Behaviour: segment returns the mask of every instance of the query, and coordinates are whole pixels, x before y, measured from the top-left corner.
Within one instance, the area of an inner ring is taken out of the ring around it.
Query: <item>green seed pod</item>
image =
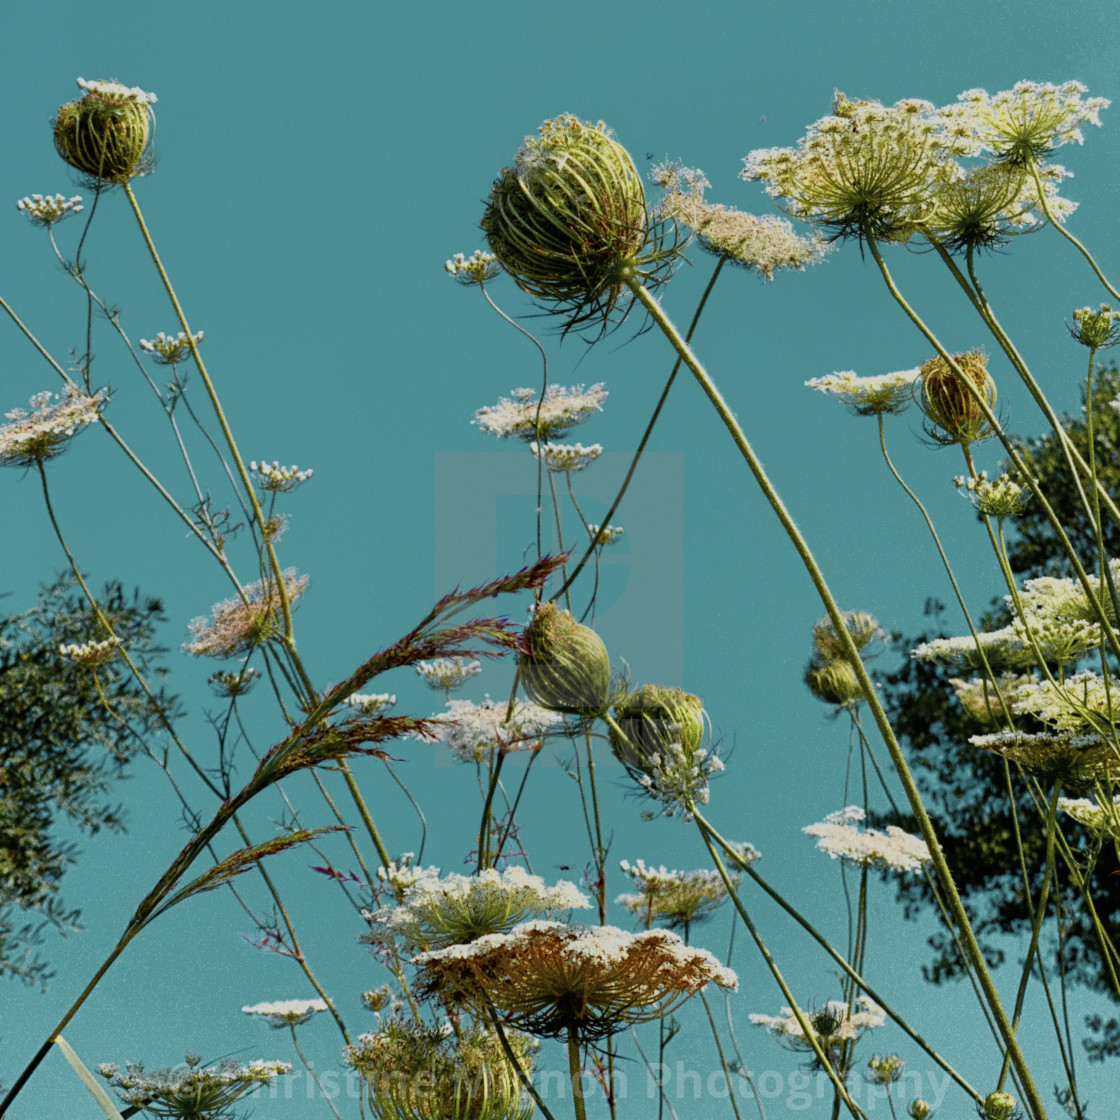
[[[61,107],[54,128],[55,149],[65,161],[95,183],[123,183],[150,170],[151,162],[149,144],[153,119],[151,105],[156,96],[115,82],[79,80],[79,86],[85,90],[84,96]]]
[[[491,251],[524,291],[541,300],[561,304],[561,310],[573,312],[571,324],[609,317],[625,287],[625,279],[645,261],[658,258],[656,243],[651,258],[642,255],[658,237],[648,218],[642,181],[628,152],[612,139],[605,123],[585,124],[569,114],[542,123],[538,136],[527,138],[512,168],[504,168],[493,186],[482,223]]]
[[[983,1104],[985,1120],[1011,1120],[1015,1112],[1016,1102],[1013,1096],[1005,1092],[996,1091],[988,1095]]]
[[[847,661],[837,660],[823,661],[812,661],[806,671],[804,679],[811,692],[819,699],[833,705],[844,706],[862,698],[862,691],[853,668]]]
[[[822,660],[833,660],[846,658],[846,652],[830,617],[826,615],[813,627],[813,644],[816,657]],[[860,611],[841,612],[845,627],[852,639],[857,651],[861,651],[872,641],[884,635],[873,615]]]
[[[596,718],[606,712],[610,698],[610,669],[609,656],[604,643],[596,633],[550,603],[544,603],[537,609],[525,635],[528,651],[519,658],[520,677],[531,699],[550,711]]]
[[[609,737],[613,752],[622,763],[633,770],[648,771],[652,762],[660,758],[671,744],[680,743],[689,757],[700,751],[704,737],[703,706],[700,698],[675,688],[646,685],[622,698],[615,706],[615,726],[610,728]]]
[[[921,382],[920,406],[930,423],[926,430],[933,439],[942,444],[966,444],[989,438],[994,434],[978,402],[963,380],[970,382],[993,411],[997,395],[995,383],[988,371],[986,358],[982,351],[976,350],[952,356],[959,373],[940,356],[929,360],[920,367]]]

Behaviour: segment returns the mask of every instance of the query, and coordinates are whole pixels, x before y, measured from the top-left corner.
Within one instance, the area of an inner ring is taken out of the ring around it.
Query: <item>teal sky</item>
[[[469,423],[476,409],[541,378],[536,350],[444,272],[445,258],[483,245],[478,224],[491,181],[541,121],[563,112],[609,123],[641,168],[666,156],[705,170],[710,200],[769,213],[761,188],[736,177],[749,150],[795,143],[841,88],[851,97],[951,101],[964,89],[1077,78],[1094,94],[1120,101],[1120,29],[1112,3],[859,0],[843,5],[650,0],[377,4],[10,4],[0,18],[0,92],[6,100],[5,157],[0,163],[0,291],[59,360],[84,348],[84,299],[13,203],[24,194],[80,191],[53,150],[49,122],[82,78],[114,78],[157,92],[156,172],[134,186],[247,457],[314,468],[314,478],[279,507],[292,516],[279,558],[312,578],[296,621],[301,652],[322,688],[420,621],[438,595],[519,567],[532,535],[534,464],[522,445],[500,444]],[[792,551],[698,387],[681,377],[619,516],[625,543],[604,563],[598,627],[620,669],[700,694],[731,758],[713,792],[710,819],[763,851],[763,872],[839,941],[845,928],[837,871],[799,830],[842,806],[847,737],[801,685],[811,626],[824,613]],[[872,374],[913,367],[931,355],[854,245],[843,245],[819,267],[766,284],[744,273],[722,277],[694,342],[817,553],[844,608],[871,610],[886,628],[914,632],[926,597],[950,595],[920,524],[881,466],[874,428],[802,385],[837,369]],[[177,909],[138,938],[65,1034],[85,1060],[177,1064],[184,1053],[294,1059],[288,1038],[242,1016],[241,1005],[313,995],[292,962],[248,947],[251,924],[232,898],[212,893]],[[99,432],[87,432],[50,470],[53,498],[77,560],[96,585],[116,577],[166,601],[172,685],[191,709],[181,731],[201,759],[214,758],[206,679],[216,666],[180,654],[188,622],[227,594],[225,581]],[[120,792],[129,809],[129,835],[88,839],[63,896],[83,909],[87,933],[46,947],[59,972],[46,996],[9,984],[0,990],[0,1079],[9,1084],[93,972],[185,838],[167,780],[141,759]],[[987,293],[1057,409],[1076,410],[1084,362],[1064,327],[1072,309],[1103,298],[1089,271],[1050,230],[984,261]],[[633,336],[638,318],[593,349],[527,319],[547,345],[553,383],[607,383],[606,410],[572,435],[608,452],[579,482],[593,521],[604,511],[673,362],[660,334]],[[875,882],[871,974],[980,1085],[995,1077],[994,1051],[964,990],[932,991],[922,983],[923,929],[903,922],[889,886]],[[355,1034],[373,1026],[357,995],[384,980],[356,937],[362,927],[300,853],[277,858],[310,957]],[[84,249],[89,283],[114,306],[132,340],[178,330],[122,195],[106,195]],[[999,589],[978,526],[951,484],[961,461],[918,440],[912,413],[889,425],[897,466],[927,500],[968,595],[979,606]],[[424,861],[457,871],[478,819],[473,774],[412,742],[391,749],[431,825]],[[35,479],[10,470],[0,482],[5,603],[21,610],[64,564]],[[1120,139],[1115,107],[1058,159],[1076,174],[1062,192],[1081,203],[1069,225],[1108,267],[1120,254],[1115,208]],[[93,380],[112,387],[111,417],[141,457],[180,495],[188,482],[150,392],[105,324],[97,324]],[[616,860],[703,867],[697,832],[675,819],[644,823],[620,768],[603,761],[614,895],[625,889]],[[574,784],[544,758],[527,795],[524,842],[546,879],[587,860]],[[892,251],[898,283],[953,351],[986,342],[934,259]],[[740,935],[734,1021],[750,1067],[787,1076],[798,1064],[746,1021],[749,1011],[775,1013],[784,1001]],[[750,900],[800,999],[820,1003],[839,994],[826,966],[762,898]],[[57,1054],[40,1068],[12,1117],[94,1117],[98,1110]],[[0,324],[3,411],[58,383],[7,320]],[[392,852],[418,848],[417,818],[377,763],[356,765]],[[696,249],[662,294],[668,315],[686,324],[714,263]],[[1043,427],[1009,369],[993,363],[1009,428],[1026,435]],[[339,1035],[322,1016],[300,1035],[318,1069],[338,1068]],[[376,685],[399,696],[398,711],[429,714],[439,700],[403,672]],[[246,704],[250,729],[262,750],[283,733],[263,689]],[[715,1061],[692,1017],[675,1057],[707,1072]],[[259,1104],[258,1118],[329,1115],[303,1098],[302,1080],[293,1099]],[[496,665],[460,695],[508,694],[510,669]],[[643,1073],[633,1066],[623,1117],[648,1117]],[[885,1028],[864,1049],[901,1051],[926,1078],[930,1066]],[[1106,1075],[1081,1061],[1085,1094],[1103,1116]],[[489,290],[512,316],[534,310],[504,278]],[[271,801],[251,814],[261,840],[283,809]],[[727,914],[702,931],[703,944],[726,950]],[[72,253],[82,226],[72,219],[56,231],[63,252]],[[1026,1027],[1028,1053],[1052,1052],[1044,1030]],[[307,786],[294,783],[292,800],[318,809]],[[685,1100],[680,1120],[710,1112]],[[768,1116],[796,1107],[777,1096]]]

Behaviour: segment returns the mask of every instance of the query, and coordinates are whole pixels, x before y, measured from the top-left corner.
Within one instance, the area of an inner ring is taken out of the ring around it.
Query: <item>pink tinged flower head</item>
[[[267,641],[279,631],[281,603],[278,589],[274,583],[261,581],[245,586],[245,599],[233,598],[213,606],[210,618],[200,617],[189,623],[193,640],[185,644],[184,649],[192,655],[225,658],[240,655]],[[290,603],[302,595],[308,584],[308,576],[297,576],[293,568],[283,572],[286,593]]]

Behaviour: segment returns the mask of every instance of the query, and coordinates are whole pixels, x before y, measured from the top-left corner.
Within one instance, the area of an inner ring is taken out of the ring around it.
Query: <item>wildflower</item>
[[[826,1050],[857,1041],[867,1031],[882,1026],[886,1019],[886,1012],[865,995],[856,997],[854,1008],[850,1011],[847,1001],[835,1000],[828,1001],[823,1009],[806,1011],[803,1015],[821,1047]],[[752,1013],[749,1017],[753,1024],[765,1027],[772,1037],[796,1050],[806,1051],[813,1048],[792,1010],[788,1007],[783,1007],[779,1016]]]
[[[84,92],[81,98],[62,106],[54,125],[55,148],[64,160],[94,183],[125,183],[135,176],[146,174],[153,166],[149,145],[153,115],[151,107],[157,96],[135,87],[129,88],[112,81],[89,81],[79,78],[78,85]]]
[[[851,664],[845,660],[820,661],[815,659],[810,661],[804,675],[804,681],[814,696],[826,703],[841,707],[858,703],[863,697],[862,687]]]
[[[417,672],[431,688],[448,692],[459,687],[467,680],[481,672],[481,662],[463,657],[440,658],[429,661],[419,661],[415,667]]]
[[[618,541],[624,533],[623,528],[610,525],[603,526],[596,524],[589,524],[587,528],[591,542],[598,548],[605,547]]]
[[[218,696],[230,699],[247,694],[260,677],[260,671],[251,666],[245,666],[238,672],[219,671],[215,672],[208,678],[208,682]]]
[[[1120,759],[1115,746],[1093,733],[1079,734],[1070,730],[1048,730],[1037,733],[1008,731],[972,736],[968,741],[973,745],[1003,757],[1042,779],[1061,781],[1073,788],[1092,788],[1095,783],[1120,777]]]
[[[648,868],[640,858],[634,865],[625,860],[620,861],[621,870],[630,878],[638,892],[622,894],[615,899],[616,903],[643,919],[648,927],[655,921],[665,921],[669,928],[676,929],[687,927],[710,916],[727,898],[727,889],[719,873],[711,870],[682,871]],[[734,873],[731,877],[733,883],[738,883],[741,875]]]
[[[542,400],[535,399],[536,391],[529,388],[515,389],[511,398],[500,398],[496,405],[484,407],[476,411],[474,421],[483,430],[500,438],[517,437],[530,441],[549,440],[600,411],[608,394],[601,382],[585,390],[581,384],[570,388],[549,385]]]
[[[959,178],[941,184],[936,195],[936,207],[925,221],[922,231],[929,240],[939,242],[950,251],[995,248],[1005,243],[1011,236],[1030,230],[1038,220],[1035,211],[1037,206],[1036,189],[1032,180],[1023,169],[1007,164],[997,164],[970,168]],[[1055,194],[1053,177],[1048,176],[1048,199]]]
[[[875,1055],[868,1061],[868,1079],[874,1083],[888,1085],[898,1081],[901,1077],[906,1063],[897,1055]]]
[[[926,432],[941,445],[959,444],[965,445],[990,438],[994,432],[976,396],[986,403],[988,412],[992,411],[996,402],[996,386],[987,369],[987,359],[981,350],[953,355],[951,364],[939,355],[920,366],[921,387],[920,406],[928,421]],[[968,384],[975,388],[975,396]]]
[[[392,992],[388,985],[384,985],[380,988],[371,990],[361,993],[361,1000],[366,1009],[377,1014],[395,1002]]]
[[[567,444],[550,442],[542,444],[533,441],[530,446],[535,457],[543,461],[549,471],[571,473],[581,471],[601,456],[603,447],[599,444],[585,446],[581,443]]]
[[[869,235],[886,240],[905,241],[932,212],[938,187],[960,174],[953,157],[958,146],[944,128],[931,103],[914,100],[901,101],[889,108],[877,102],[853,102],[837,91],[834,97],[833,114],[816,122],[795,148],[757,150],[745,158],[741,179],[763,181],[766,189],[794,218],[828,228],[832,238]]]
[[[278,589],[273,581],[259,581],[245,587],[244,592],[247,602],[238,597],[226,600],[212,607],[211,620],[204,617],[194,619],[189,627],[194,639],[183,646],[191,655],[224,658],[245,653],[267,641],[278,632],[280,623],[277,617],[281,607]],[[302,595],[308,584],[308,576],[296,576],[294,568],[283,572],[285,590],[291,603]]]
[[[476,250],[468,260],[463,253],[456,253],[452,259],[446,261],[446,271],[456,280],[466,285],[480,285],[498,275],[502,268],[493,254]]]
[[[968,680],[950,679],[958,700],[968,716],[981,725],[992,725],[1006,720],[1002,706],[990,680],[985,677],[975,677]],[[999,693],[1010,709],[1021,686],[1034,682],[1036,678],[1030,675],[1009,673],[1005,672],[998,677]]]
[[[198,1056],[188,1054],[186,1065],[172,1069],[164,1068],[148,1073],[142,1063],[126,1063],[125,1073],[121,1073],[115,1064],[103,1064],[98,1067],[101,1075],[108,1080],[124,1102],[153,1115],[189,1120],[221,1113],[262,1085],[290,1072],[291,1066],[287,1062],[254,1060],[244,1067],[233,1060],[222,1061],[219,1065],[200,1069]]]
[[[191,354],[191,344],[185,332],[181,331],[173,338],[160,331],[154,340],[139,339],[140,348],[153,355],[154,360],[159,364],[174,365],[184,360]],[[196,347],[204,339],[204,331],[200,330],[191,336]]]
[[[68,199],[59,192],[55,196],[35,194],[17,201],[17,209],[24,212],[32,223],[38,225],[50,226],[73,214],[79,213],[84,209],[81,196],[76,195]]]
[[[514,926],[531,919],[550,918],[565,910],[590,907],[589,901],[571,882],[561,881],[549,888],[540,877],[529,874],[520,867],[508,867],[502,873],[490,868],[471,876],[452,874],[442,878],[426,877],[419,879],[405,890],[400,905],[366,913],[372,931],[362,939],[381,944],[398,938],[409,950],[434,950],[471,942],[485,935],[509,932]]]
[[[629,154],[614,140],[604,122],[582,124],[576,117],[565,114],[541,124],[538,137],[527,137],[512,167],[503,168],[491,191],[482,223],[492,253],[523,290],[569,317],[568,328],[598,319],[606,325],[632,279],[657,283],[674,250],[662,246],[661,228],[648,217],[641,179]]]
[[[611,684],[609,654],[602,640],[593,630],[576,622],[570,613],[560,610],[550,603],[542,603],[536,610],[524,636],[525,649],[518,661],[520,679],[532,700],[549,711],[596,718],[606,711],[610,702]]]
[[[908,1107],[908,1114],[912,1120],[928,1120],[932,1113],[932,1108],[927,1101],[921,1098],[914,1098]]]
[[[1012,1095],[1005,1092],[996,1091],[988,1095],[983,1102],[983,1114],[984,1120],[1011,1120],[1015,1113],[1017,1102]]]
[[[376,872],[378,880],[392,887],[399,897],[403,897],[404,892],[421,879],[439,879],[439,869],[435,867],[422,868],[414,864],[415,854],[411,852],[405,852],[396,860],[392,861],[386,866],[378,867]]]
[[[1074,325],[1070,333],[1079,343],[1094,349],[1110,348],[1120,342],[1120,312],[1113,311],[1109,305],[1102,303],[1097,311],[1089,307],[1083,307],[1073,312]]]
[[[845,628],[857,651],[861,653],[873,641],[885,639],[886,635],[873,616],[863,611],[840,612]],[[845,646],[840,640],[835,627],[830,617],[826,615],[820,619],[813,629],[813,643],[814,655],[821,660],[836,660],[847,656]]]
[[[1120,797],[1115,797],[1111,804],[1085,798],[1073,799],[1061,797],[1058,802],[1058,807],[1072,817],[1082,826],[1102,838],[1111,838],[1116,841],[1120,841]]]
[[[774,215],[756,216],[730,207],[704,202],[703,191],[710,185],[701,172],[691,169],[661,165],[654,169],[655,180],[666,186],[667,193],[656,208],[657,216],[674,220],[692,231],[701,247],[724,260],[756,272],[766,280],[771,280],[779,269],[801,270],[822,260],[829,247],[818,238],[802,238],[795,234],[791,223]]]
[[[120,645],[119,640],[115,637],[100,641],[87,641],[80,644],[62,644],[59,648],[60,655],[65,658],[88,668],[95,669],[109,662],[115,657]]]
[[[1087,88],[1079,82],[1071,81],[1059,85],[1021,81],[1010,90],[990,96],[982,89],[968,90],[958,95],[958,105],[941,110],[944,115],[962,126],[972,145],[971,151],[991,153],[997,160],[1017,166],[1026,166],[1044,159],[1057,147],[1070,142],[1083,143],[1082,124],[1100,125],[1099,114],[1110,102],[1100,97],[1081,100]]]
[[[639,784],[650,799],[663,803],[662,816],[672,817],[680,808],[684,822],[692,821],[694,805],[707,805],[710,796],[709,779],[725,769],[723,762],[713,750],[689,750],[680,743],[670,743],[651,761],[647,770],[636,775]]]
[[[981,471],[979,475],[966,478],[959,476],[954,479],[955,484],[965,495],[977,511],[984,516],[1002,518],[1017,516],[1026,508],[1033,495],[1027,487],[1019,484],[1012,476],[1006,473],[1000,474],[994,481],[990,481],[986,471]]]
[[[645,685],[620,699],[615,708],[615,720],[610,737],[612,749],[619,760],[632,769],[643,771],[671,744],[678,743],[692,755],[699,750],[704,736],[703,707],[700,698],[678,689],[652,685]]]
[[[593,1042],[613,1034],[627,1025],[652,1020],[668,1014],[710,982],[731,990],[737,987],[736,975],[707,951],[686,946],[675,933],[654,929],[633,935],[615,927],[566,925],[557,922],[537,921],[521,924],[508,933],[488,935],[471,943],[422,954],[415,959],[426,987],[450,1003],[464,1005],[480,1016],[496,1010],[514,1027],[537,1036]]]
[[[363,1034],[342,1052],[345,1063],[358,1071],[367,1087],[368,1100],[374,1116],[388,1120],[444,1120],[461,1117],[482,1120],[522,1120],[527,1114],[520,1077],[506,1056],[497,1037],[476,1026],[454,1035],[449,1029],[393,1019],[376,1032]],[[534,1040],[518,1032],[506,1031],[507,1042],[521,1070],[531,1075]]]
[[[422,737],[422,741],[444,743],[458,761],[478,763],[489,759],[493,751],[504,752],[541,749],[546,731],[562,720],[561,716],[529,701],[516,701],[508,720],[509,705],[505,701],[497,705],[487,697],[482,703],[462,700],[448,700],[446,714],[429,719],[430,734]]]
[[[263,1003],[251,1006],[243,1006],[241,1010],[246,1014],[260,1016],[273,1028],[292,1027],[309,1022],[317,1013],[328,1011],[328,1004],[322,999],[291,1000]]]
[[[918,871],[931,857],[925,841],[894,826],[888,826],[887,833],[854,827],[854,823],[864,819],[864,811],[853,805],[839,812],[827,816],[824,821],[805,827],[804,832],[817,838],[817,848],[832,857],[859,866],[876,866],[882,869],[904,872]]]
[[[884,414],[896,415],[904,411],[912,399],[920,371],[915,369],[880,375],[860,377],[853,372],[840,372],[805,381],[807,387],[826,393],[849,407],[857,415],[866,416]]]
[[[911,657],[919,661],[930,662],[941,661],[958,670],[973,670],[982,668],[985,661],[981,658],[979,646],[983,649],[984,657],[993,669],[1008,669],[1032,666],[1035,660],[1033,652],[1024,642],[1022,636],[1014,627],[1009,626],[994,631],[978,633],[976,641],[970,636],[938,638],[922,643],[911,651]]]
[[[68,439],[81,428],[99,420],[101,409],[109,397],[103,389],[91,397],[72,388],[62,399],[46,391],[30,397],[31,412],[21,408],[13,409],[5,414],[10,423],[0,426],[0,465],[30,466],[53,458],[61,453]]]
[[[1103,724],[1120,723],[1120,708],[1113,709],[1112,690],[1104,677],[1090,670],[1068,675],[1063,681],[1037,680],[1022,686],[1017,694],[1014,709],[1018,714],[1029,714],[1056,730],[1072,732],[1078,734],[1091,732]]]
[[[310,469],[300,470],[297,466],[283,467],[276,460],[272,463],[251,461],[250,470],[258,474],[258,484],[263,490],[275,492],[288,492],[311,477],[314,472]]]
[[[397,699],[395,695],[389,694],[365,694],[353,693],[347,698],[346,703],[362,715],[367,716],[377,715],[396,704]]]

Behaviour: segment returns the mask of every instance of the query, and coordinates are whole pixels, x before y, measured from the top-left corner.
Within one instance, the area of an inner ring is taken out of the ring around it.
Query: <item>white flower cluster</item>
[[[297,466],[282,467],[277,460],[271,463],[252,461],[249,469],[258,474],[258,483],[264,491],[288,492],[313,476],[313,469],[300,470]]]
[[[570,388],[549,385],[542,400],[536,400],[536,389],[522,388],[514,390],[511,398],[500,398],[496,405],[483,407],[476,412],[474,422],[484,431],[501,438],[518,437],[528,441],[547,440],[588,419],[596,412],[601,411],[608,394],[601,382],[585,389],[581,384]]]
[[[114,81],[96,80],[87,81],[79,76],[76,83],[80,88],[88,93],[95,93],[108,97],[127,99],[143,103],[151,104],[157,102],[157,96],[153,93],[144,91],[138,87],[127,87],[120,83]]]
[[[546,886],[544,880],[518,867],[509,867],[500,873],[492,868],[471,876],[452,874],[441,878],[422,876],[405,890],[400,906],[385,908],[367,915],[374,940],[391,942],[396,938],[412,950],[429,950],[472,941],[485,935],[504,933],[526,920],[551,917],[565,910],[589,908],[590,902],[572,882],[562,881],[551,887]]]
[[[46,390],[30,398],[31,411],[16,407],[5,414],[10,423],[0,426],[0,465],[28,466],[59,454],[67,440],[80,428],[99,421],[101,409],[107,399],[106,391],[102,390],[90,397],[74,390],[62,399]]]
[[[1102,676],[1090,669],[1066,677],[1060,684],[1043,679],[1025,684],[1018,689],[1012,709],[1019,714],[1029,714],[1059,731],[1076,733],[1089,732],[1102,723],[1109,724],[1120,723],[1120,708],[1114,706],[1112,691],[1115,687],[1114,681],[1107,683]]]
[[[588,524],[588,531],[591,542],[598,548],[605,547],[618,541],[624,533],[623,528],[611,525],[602,526],[598,524]]]
[[[377,715],[386,709],[396,704],[396,696],[392,694],[364,694],[354,693],[347,698],[346,703],[362,715]]]
[[[414,884],[422,879],[439,879],[439,868],[433,866],[422,868],[414,863],[415,853],[406,851],[396,860],[391,861],[387,866],[379,867],[376,873],[379,880],[388,885],[401,897]]]
[[[662,816],[673,817],[678,809],[682,809],[682,819],[687,822],[692,820],[689,804],[707,805],[710,795],[708,779],[725,769],[723,762],[710,748],[687,752],[680,743],[670,743],[651,760],[649,772],[639,775],[637,780],[651,799],[663,803]]]
[[[562,716],[530,701],[517,700],[507,722],[508,702],[494,703],[488,697],[481,703],[462,700],[448,700],[446,715],[434,717],[428,722],[435,725],[429,736],[419,736],[423,741],[444,743],[458,761],[478,763],[488,759],[492,751],[538,750],[543,744],[543,738],[549,729],[562,721]]]
[[[1079,824],[1103,837],[1109,837],[1116,841],[1120,841],[1120,795],[1113,799],[1112,805],[1087,798],[1074,799],[1059,797],[1058,807],[1076,820]]]
[[[81,196],[74,196],[68,199],[59,192],[55,196],[36,194],[17,200],[17,209],[24,212],[33,224],[49,226],[73,214],[79,213],[84,209]]]
[[[822,1044],[831,1045],[844,1041],[855,1041],[864,1031],[881,1027],[886,1021],[886,1012],[867,996],[861,995],[855,1001],[856,1010],[849,1011],[846,1001],[834,1000],[828,1001],[823,1009],[805,1012],[804,1016]],[[765,1027],[777,1039],[806,1043],[804,1031],[789,1007],[783,1007],[779,1016],[771,1016],[755,1013],[748,1016],[753,1024]]]
[[[190,355],[191,346],[186,333],[181,331],[173,338],[160,331],[154,340],[140,339],[139,344],[144,351],[151,353],[155,361],[161,364],[175,365]],[[205,333],[201,330],[191,336],[195,345],[201,343]]]
[[[91,668],[96,668],[108,662],[115,656],[120,644],[118,639],[110,638],[99,641],[88,641],[78,644],[62,644],[59,648],[60,656],[81,665]]]
[[[981,471],[978,476],[972,477],[957,476],[954,480],[955,484],[978,512],[985,516],[1000,518],[1016,516],[1024,510],[1033,496],[1028,488],[1021,485],[1005,472],[991,482],[986,471]]]
[[[909,872],[920,871],[922,864],[932,859],[925,841],[894,826],[888,826],[887,833],[855,827],[855,823],[864,820],[864,810],[854,805],[845,809],[827,816],[824,821],[804,827],[804,832],[817,838],[817,848],[833,858],[860,866],[875,866],[885,869]]]
[[[536,458],[542,459],[548,470],[556,472],[576,472],[584,469],[601,456],[603,448],[599,443],[587,446],[580,443],[568,444],[556,443],[550,441],[542,445],[536,442],[531,443],[531,450]]]
[[[267,1002],[241,1008],[243,1013],[263,1017],[270,1026],[277,1028],[297,1026],[306,1023],[318,1013],[327,1011],[328,1007],[324,999],[310,999]]]
[[[852,371],[837,372],[805,381],[807,387],[825,393],[849,407],[858,415],[899,414],[904,410],[913,398],[915,388],[920,376],[919,366],[908,370],[872,376],[858,376]]]
[[[418,662],[415,667],[417,672],[432,689],[448,692],[462,685],[465,681],[481,672],[481,662],[463,657],[454,658],[438,658],[429,662],[425,661]]]
[[[707,916],[727,898],[727,890],[719,871],[705,869],[686,872],[667,869],[664,865],[656,869],[647,867],[640,858],[634,865],[623,859],[619,866],[635,886],[637,893],[626,893],[616,896],[616,903],[646,921],[665,919],[672,925],[685,925],[702,919]],[[731,878],[733,883],[738,883],[740,876],[733,872]]]
[[[456,253],[452,259],[446,261],[445,266],[447,273],[461,283],[468,285],[480,284],[500,274],[501,268],[494,255],[477,249],[469,259],[462,253]]]
[[[159,1114],[174,1116],[210,1114],[227,1109],[258,1086],[290,1072],[292,1067],[288,1062],[255,1060],[244,1067],[230,1059],[215,1066],[197,1068],[198,1058],[188,1054],[188,1064],[174,1069],[165,1068],[146,1073],[143,1063],[127,1063],[123,1074],[113,1062],[99,1065],[99,1073],[110,1082],[126,1103]]]
[[[981,668],[983,664],[977,642],[969,635],[950,638],[938,638],[921,644],[911,651],[911,658],[920,661],[943,661],[956,670],[968,670]],[[1006,627],[999,630],[978,633],[979,645],[992,668],[1012,668],[1033,665],[1035,658],[1029,647],[1025,647],[1019,635],[1013,627]]]

